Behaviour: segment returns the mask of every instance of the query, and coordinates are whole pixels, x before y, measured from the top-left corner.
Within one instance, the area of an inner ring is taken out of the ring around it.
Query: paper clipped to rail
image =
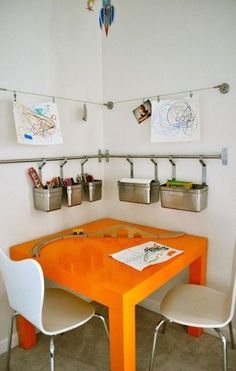
[[[19,102],[13,102],[13,106],[17,138],[18,143],[24,144],[39,145],[43,145],[62,144],[62,136],[60,128],[59,119],[56,104],[52,102],[44,103],[23,104]]]
[[[189,98],[183,98],[162,100],[159,102],[152,102],[151,131],[151,142],[172,142],[195,141],[200,140],[200,126],[199,107],[197,97]]]
[[[151,241],[149,241],[142,244],[137,245],[133,247],[122,250],[116,253],[109,255],[113,258],[140,271],[149,266],[155,264],[164,262],[182,253],[182,250],[178,250],[168,246]]]

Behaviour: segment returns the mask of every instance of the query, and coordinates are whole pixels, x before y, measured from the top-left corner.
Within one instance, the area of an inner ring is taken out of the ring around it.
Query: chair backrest
[[[38,262],[32,259],[27,259],[19,261],[14,261],[8,258],[0,248],[0,268],[6,288],[10,306],[17,312],[20,314],[41,330],[43,329],[42,320],[42,311],[44,296],[44,279],[42,269]]]
[[[232,275],[231,280],[230,293],[228,301],[229,309],[229,321],[231,321],[234,315],[235,308],[236,302],[236,242],[235,240],[234,252],[233,250],[232,267]]]

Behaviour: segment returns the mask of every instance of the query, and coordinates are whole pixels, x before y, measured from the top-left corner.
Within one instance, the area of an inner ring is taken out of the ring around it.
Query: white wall
[[[6,251],[13,244],[107,215],[113,217],[203,235],[209,237],[208,272],[208,284],[224,289],[229,279],[229,269],[235,235],[235,190],[236,182],[234,165],[236,158],[234,140],[236,132],[234,121],[236,112],[235,99],[236,78],[234,72],[236,61],[235,43],[236,35],[235,23],[236,11],[236,1],[152,0],[148,2],[138,0],[122,1],[113,0],[116,10],[116,17],[107,37],[101,35],[98,25],[99,1],[92,14],[85,11],[85,2],[74,0],[61,1],[45,0],[0,0],[0,22],[1,26],[0,47],[0,87],[30,91],[94,101],[119,100],[211,86],[226,81],[231,85],[231,92],[225,96],[214,90],[199,94],[202,130],[201,141],[195,143],[157,144],[150,143],[150,120],[138,126],[131,112],[141,101],[115,105],[112,111],[89,105],[89,123],[81,121],[82,105],[73,103],[57,101],[64,140],[63,145],[47,147],[32,147],[16,144],[12,107],[12,94],[0,91],[0,158],[22,158],[94,154],[100,148],[109,149],[111,154],[128,153],[219,153],[223,147],[229,147],[229,164],[223,168],[220,161],[207,160],[207,180],[209,187],[208,208],[200,213],[192,213],[163,209],[160,204],[142,205],[118,202],[116,181],[122,177],[129,176],[129,164],[124,160],[113,159],[107,164],[100,164],[94,159],[85,168],[101,179],[105,170],[105,200],[90,204],[85,202],[80,206],[48,213],[36,211],[33,207],[32,185],[27,175],[27,168],[38,164],[1,165],[1,186],[0,245]],[[0,282],[0,353],[5,350],[9,316],[10,312],[2,282]],[[178,178],[189,179],[199,183],[201,177],[201,165],[196,161],[176,161]],[[135,160],[135,176],[149,176],[153,175],[153,166],[150,161]],[[162,183],[171,176],[171,169],[167,159],[159,162],[159,178]],[[58,163],[49,163],[44,169],[44,180],[60,173]],[[80,160],[65,165],[65,176],[74,176],[80,172]],[[149,298],[148,305],[155,308],[165,289]],[[28,100],[29,96],[20,94],[18,100]]]
[[[236,130],[235,122],[236,112],[236,77],[235,73],[236,57],[236,29],[235,25],[236,13],[236,2],[232,0],[221,1],[217,0],[198,1],[190,0],[152,0],[147,2],[139,0],[123,2],[113,0],[116,10],[116,18],[108,37],[103,43],[104,94],[106,101],[116,101],[214,86],[223,82],[229,83],[231,88],[229,94],[223,95],[217,90],[210,90],[199,93],[201,128],[201,140],[197,142],[181,143],[150,143],[150,119],[138,126],[132,112],[143,100],[116,104],[113,110],[104,113],[104,144],[111,154],[183,154],[220,153],[223,146],[229,148],[229,166],[222,166],[221,161],[207,160],[207,182],[209,187],[208,208],[199,213],[194,213],[161,208],[160,203],[149,205],[132,204],[118,201],[117,180],[129,176],[129,164],[126,160],[111,159],[109,168],[106,166],[106,209],[108,215],[145,224],[207,236],[209,241],[207,276],[208,285],[224,289],[229,282],[233,242],[235,238],[236,205],[236,177],[235,172],[236,150],[235,144]],[[177,178],[201,183],[201,164],[195,160],[176,160]],[[149,177],[154,175],[152,162],[145,160],[134,160],[134,176],[139,177]],[[171,167],[168,160],[159,160],[159,179],[161,183],[171,176]],[[166,288],[154,294],[145,304],[156,309],[160,299]]]
[[[85,10],[86,4],[76,0],[60,1],[43,0],[39,1],[25,0],[0,0],[0,21],[1,25],[0,48],[0,87],[100,102],[102,101],[102,81],[101,38],[97,19],[98,15],[96,11],[90,14]],[[60,210],[49,213],[34,210],[33,203],[32,184],[26,170],[31,166],[38,167],[37,163],[0,165],[1,175],[0,191],[1,195],[0,238],[0,245],[6,252],[11,245],[39,236],[47,234],[91,220],[103,217],[104,200],[91,203],[85,202],[81,205],[71,208],[64,207]],[[60,145],[50,146],[30,146],[17,144],[16,140],[12,108],[12,93],[0,92],[0,159],[25,158],[36,158],[60,156],[71,156],[89,154],[97,154],[98,149],[103,147],[103,136],[102,123],[103,107],[88,104],[88,123],[82,122],[82,104],[61,101],[57,101],[64,143]],[[10,313],[5,292],[2,281],[0,281],[0,353],[6,349],[6,342]],[[85,166],[85,170],[92,173],[99,179],[103,178],[103,164],[95,160],[90,160]],[[50,162],[43,168],[43,176],[44,180],[50,179],[54,176],[59,175],[59,163]],[[80,160],[75,160],[68,163],[64,168],[64,173],[66,177],[76,176],[80,171]],[[17,99],[21,101],[48,101],[44,99],[18,94]]]

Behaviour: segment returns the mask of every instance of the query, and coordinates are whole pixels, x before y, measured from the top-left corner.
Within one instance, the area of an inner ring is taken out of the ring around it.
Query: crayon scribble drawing
[[[47,103],[37,103],[28,105],[22,104],[18,102],[13,102],[14,116],[18,143],[24,144],[39,145],[47,145],[58,144],[62,143],[62,136],[60,128],[58,114],[56,104],[51,102]]]
[[[180,98],[182,99],[169,100],[165,100],[158,102],[152,102],[151,134],[151,142],[166,142],[195,141],[200,139],[200,127],[198,103],[196,98]]]

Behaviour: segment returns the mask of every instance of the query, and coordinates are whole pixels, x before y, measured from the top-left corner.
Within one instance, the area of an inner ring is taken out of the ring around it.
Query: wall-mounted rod
[[[16,93],[20,93],[30,95],[51,98],[54,103],[55,99],[74,102],[77,102],[85,104],[87,103],[96,105],[105,106],[109,109],[113,109],[114,105],[114,104],[127,102],[139,100],[144,100],[144,97],[135,98],[124,100],[117,101],[113,102],[114,101],[109,101],[105,103],[86,100],[77,99],[65,97],[52,95],[48,94],[36,93],[25,91],[13,89],[1,88],[0,86],[0,91],[11,92],[14,94],[14,99],[16,99]],[[190,96],[192,96],[192,93],[206,90],[219,89],[219,91],[223,94],[224,94],[228,93],[230,89],[230,85],[227,83],[222,83],[220,84],[212,87],[200,88],[193,89],[162,94],[158,94],[150,96],[145,96],[145,99],[150,99],[155,98],[159,101],[161,97],[166,97],[168,96],[181,94],[190,93]]]
[[[223,94],[229,93],[230,87],[228,83],[223,83],[212,87],[199,88],[173,92],[161,94],[157,94],[149,96],[145,96],[145,98],[145,99],[153,99],[151,98],[160,99],[161,97],[165,97],[175,95],[183,94],[188,93],[192,94],[193,92],[197,92],[206,90],[219,89],[219,91]],[[144,98],[144,97],[137,97],[139,98],[135,98],[123,100],[118,101],[108,102],[111,106],[112,105],[110,109],[113,108],[113,105],[119,103],[131,102],[132,101],[143,100]]]
[[[126,158],[130,156],[130,158],[135,159],[133,158],[140,159],[169,159],[170,157],[173,159],[199,159],[200,157],[203,159],[221,159],[221,154],[208,154],[204,155],[192,154],[168,154],[148,155],[137,155],[133,154],[127,155],[123,154],[119,155],[113,155],[109,154],[109,158]]]
[[[79,160],[88,158],[89,159],[94,159],[99,158],[99,155],[84,155],[82,156],[74,156],[58,157],[40,158],[33,158],[15,159],[10,159],[0,160],[0,164],[9,164],[24,163],[35,162],[39,162],[48,161],[46,162],[53,161],[62,161],[66,159],[69,160]]]
[[[0,91],[12,92],[15,96],[15,94],[18,93],[29,95],[38,96],[48,98],[50,98],[54,100],[56,99],[61,100],[75,102],[92,104],[97,105],[104,105],[103,103],[86,100],[82,100],[78,99],[70,98],[59,96],[47,94],[38,93],[34,93],[32,92],[19,90],[13,89],[1,88],[0,86]]]
[[[76,160],[97,159],[100,161],[104,158],[108,162],[110,158],[125,159],[156,159],[199,159],[203,159],[201,160],[209,159],[222,160],[222,165],[227,165],[228,159],[228,153],[227,148],[223,148],[221,154],[155,154],[157,155],[151,154],[109,154],[108,150],[103,154],[100,149],[97,155],[66,156],[62,157],[35,158],[13,159],[4,159],[0,160],[0,164],[10,164],[23,163],[36,162],[41,163],[45,161],[50,162],[48,161],[53,161]]]

